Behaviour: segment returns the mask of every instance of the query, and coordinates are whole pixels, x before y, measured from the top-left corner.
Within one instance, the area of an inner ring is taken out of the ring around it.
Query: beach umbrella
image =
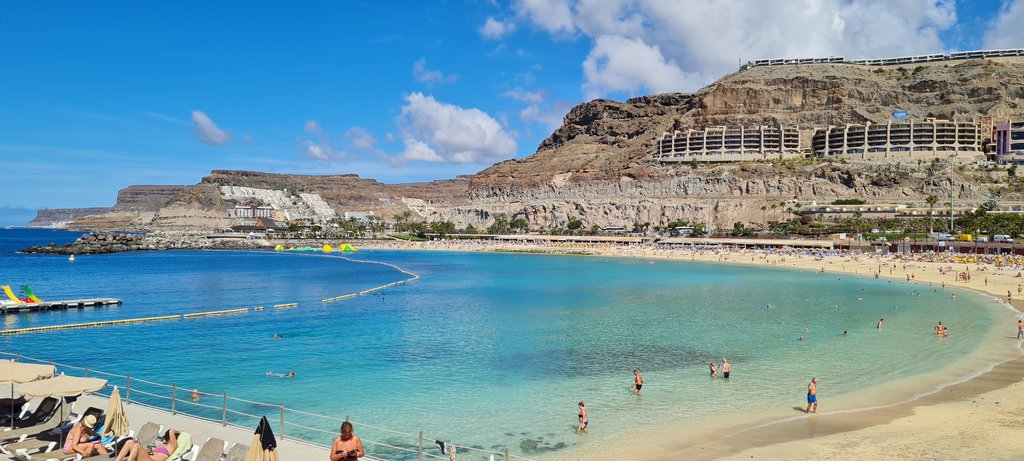
[[[124,412],[118,387],[115,385],[111,393],[106,414],[106,422],[101,437],[114,436],[127,436],[129,433],[130,425],[126,415]]]
[[[15,424],[15,408],[14,385],[52,377],[55,373],[55,366],[42,364],[32,364],[10,361],[0,361],[0,384],[7,383],[11,385],[11,427],[14,428]]]
[[[67,376],[62,374],[55,377],[21,384],[16,387],[16,391],[22,395],[34,397],[60,397],[60,412],[62,420],[65,414],[64,407],[65,397],[75,397],[100,390],[107,385],[107,380],[98,378]],[[64,434],[61,430],[60,446],[64,445]]]
[[[244,458],[244,461],[278,461],[278,456],[276,450],[277,444],[270,425],[265,415],[261,420],[255,432],[254,437]]]

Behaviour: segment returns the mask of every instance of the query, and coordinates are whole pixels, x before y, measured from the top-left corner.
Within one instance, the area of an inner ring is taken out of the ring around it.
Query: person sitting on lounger
[[[156,446],[151,450],[145,445],[147,441],[143,441],[129,440],[123,447],[114,459],[114,461],[164,461],[178,448],[177,437],[179,431],[170,428],[165,434],[162,443]]]
[[[77,454],[83,457],[90,457],[94,454],[103,455],[109,454],[101,442],[95,441],[96,442],[89,441],[91,437],[99,435],[94,432],[94,427],[97,421],[95,416],[91,415],[86,415],[82,420],[75,424],[69,432],[63,450],[64,454]]]

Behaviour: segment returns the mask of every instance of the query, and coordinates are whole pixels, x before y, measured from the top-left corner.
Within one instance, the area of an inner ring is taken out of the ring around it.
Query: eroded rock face
[[[761,67],[733,73],[693,94],[672,93],[638,97],[622,102],[595,100],[573,107],[559,127],[528,157],[500,162],[468,178],[421,183],[388,185],[353,175],[309,176],[215,170],[199,184],[179,191],[157,210],[79,220],[86,225],[149,229],[192,230],[218,228],[231,205],[214,192],[219,184],[317,193],[336,211],[355,210],[373,211],[385,219],[408,209],[411,197],[428,214],[412,219],[451,220],[459,225],[489,226],[497,213],[526,218],[532,227],[564,226],[570,216],[581,218],[587,226],[620,226],[638,222],[662,224],[678,219],[702,222],[714,227],[731,227],[733,222],[777,221],[791,217],[780,204],[797,197],[802,203],[825,203],[844,198],[862,198],[874,203],[924,204],[925,196],[949,194],[949,172],[926,163],[880,164],[795,162],[718,165],[660,165],[650,155],[663,131],[717,125],[798,125],[808,145],[814,128],[848,123],[885,122],[895,108],[907,110],[912,118],[980,117],[983,124],[1020,115],[1024,102],[1024,62],[1016,57],[878,68],[849,65],[821,65]],[[1005,193],[1006,172],[953,171],[957,203],[980,203],[988,199],[1021,200],[1020,194]],[[143,189],[131,202],[150,204]]]

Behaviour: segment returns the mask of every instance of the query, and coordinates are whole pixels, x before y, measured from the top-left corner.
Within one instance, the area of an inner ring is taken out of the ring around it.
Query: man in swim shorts
[[[813,412],[816,413],[818,405],[816,395],[816,391],[817,379],[816,377],[811,380],[808,386],[807,391],[807,408],[804,413],[810,413],[813,405]]]
[[[722,360],[722,364],[723,378],[727,380],[730,376],[731,368],[731,366],[724,356]]]
[[[1019,339],[1024,338],[1024,321],[1020,320],[1018,320],[1018,330],[1017,339]]]
[[[643,385],[643,377],[637,369],[634,369],[633,371],[635,379],[634,382],[634,395],[638,395]]]

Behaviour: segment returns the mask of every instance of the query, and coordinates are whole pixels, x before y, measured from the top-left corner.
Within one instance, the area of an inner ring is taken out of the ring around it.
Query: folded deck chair
[[[235,443],[229,451],[225,460],[223,461],[243,461],[250,446],[240,443]]]
[[[198,453],[191,461],[218,461],[223,454],[225,446],[225,442],[219,439],[210,437],[206,442],[202,444],[201,448]]]
[[[0,431],[0,441],[6,441],[18,439],[23,439],[27,436],[34,435],[60,427],[62,422],[70,411],[70,405],[66,404],[62,406],[58,404],[56,408],[49,416],[49,417],[39,424],[32,426],[12,430]]]

